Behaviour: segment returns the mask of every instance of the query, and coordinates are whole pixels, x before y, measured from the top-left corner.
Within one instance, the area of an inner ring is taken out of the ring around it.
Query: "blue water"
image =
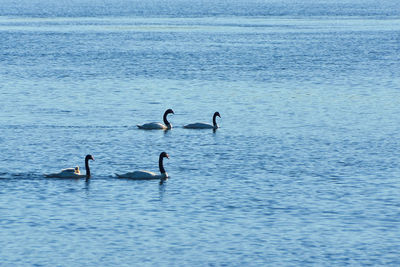
[[[0,0],[0,212],[0,266],[289,266],[400,265],[400,6],[396,0],[378,1],[325,0],[239,1],[162,1],[89,0],[73,1]],[[171,178],[161,186],[157,181],[118,180],[114,174],[143,169],[157,172],[160,151],[168,152],[171,158],[164,163]],[[43,174],[78,165],[84,170],[84,156],[90,153],[97,159],[91,163],[92,177],[89,181],[44,178]],[[137,130],[136,124],[162,120],[162,114],[169,107],[176,112],[169,118],[175,128],[166,132]],[[184,124],[200,121],[210,122],[215,110],[221,114],[218,131],[182,129]]]

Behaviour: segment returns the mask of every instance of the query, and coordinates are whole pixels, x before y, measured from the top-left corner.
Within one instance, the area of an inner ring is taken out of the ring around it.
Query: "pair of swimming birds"
[[[156,129],[163,130],[168,130],[172,128],[172,125],[167,119],[168,114],[174,114],[173,110],[171,109],[167,109],[169,110],[166,110],[163,116],[163,123],[156,122],[148,123],[142,125],[138,125],[136,126],[140,129],[147,130],[158,130]],[[215,112],[212,119],[213,124],[204,123],[200,122],[201,123],[196,123],[188,124],[182,127],[189,129],[217,129],[218,127],[217,123],[216,122],[216,117],[220,117],[220,116],[219,112]]]
[[[159,167],[160,175],[153,172],[145,171],[138,171],[130,172],[123,174],[116,174],[117,177],[130,179],[141,180],[159,179],[163,180],[168,178],[168,175],[164,168],[163,163],[164,157],[169,159],[169,155],[165,152],[162,152],[159,156]],[[44,176],[55,178],[90,178],[91,174],[89,164],[89,159],[94,161],[94,157],[91,155],[87,155],[85,158],[85,164],[86,174],[82,174],[79,169],[79,167],[63,169],[59,173],[47,174]],[[141,125],[136,125],[141,129],[151,130],[158,129],[166,130],[172,128],[172,125],[168,122],[167,117],[168,114],[173,113],[172,109],[168,109],[164,114],[163,119],[165,124],[159,123],[149,123]],[[205,123],[196,123],[185,125],[184,128],[195,129],[214,129],[218,128],[216,121],[216,116],[220,117],[219,112],[215,112],[213,116],[213,125]]]
[[[116,176],[120,178],[124,178],[140,180],[160,179],[162,180],[168,178],[168,175],[164,168],[163,163],[163,158],[169,158],[169,156],[166,152],[162,152],[159,157],[159,167],[160,175],[153,172],[145,171],[138,171],[130,172],[123,174],[116,174]],[[51,174],[45,174],[45,177],[52,178],[90,178],[91,174],[89,164],[89,159],[94,161],[94,157],[91,155],[87,155],[85,158],[85,165],[86,173],[84,174],[80,172],[79,167],[63,169],[60,172]]]

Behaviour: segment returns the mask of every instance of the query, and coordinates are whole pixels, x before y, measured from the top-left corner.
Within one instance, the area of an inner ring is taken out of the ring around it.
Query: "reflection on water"
[[[166,186],[167,186],[166,184],[166,180],[162,179],[161,181],[160,179],[159,186],[159,198],[162,202],[163,198],[164,194],[165,194]]]

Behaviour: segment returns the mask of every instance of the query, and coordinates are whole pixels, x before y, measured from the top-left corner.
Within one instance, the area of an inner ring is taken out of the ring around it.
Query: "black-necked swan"
[[[167,109],[169,110],[166,110],[163,116],[163,120],[164,124],[157,122],[147,123],[142,125],[138,125],[136,126],[140,129],[149,130],[168,130],[172,128],[172,124],[167,120],[167,115],[171,113],[174,114],[173,110],[171,109]]]
[[[125,178],[139,180],[163,179],[167,179],[168,175],[163,166],[163,158],[165,157],[169,159],[169,155],[165,152],[162,152],[159,156],[159,166],[160,174],[152,173],[154,172],[144,171],[138,171],[130,172],[123,174],[116,174],[117,177],[121,178]]]
[[[89,160],[93,160],[94,162],[94,157],[91,155],[86,155],[85,160],[85,164],[86,174],[81,174],[81,173],[78,166],[74,168],[69,168],[63,169],[58,173],[49,174],[45,174],[45,177],[54,178],[90,178],[91,175],[89,165]]]
[[[219,112],[215,112],[212,119],[213,123],[213,125],[206,123],[196,123],[185,125],[184,128],[193,129],[217,129],[219,127],[216,122],[216,118],[217,116],[221,118]]]

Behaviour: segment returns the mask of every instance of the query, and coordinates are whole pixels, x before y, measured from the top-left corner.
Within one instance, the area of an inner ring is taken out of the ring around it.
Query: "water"
[[[210,266],[399,265],[400,235],[399,129],[400,97],[400,9],[397,1],[232,1],[71,1],[60,3],[52,1],[17,1],[1,0],[0,11],[0,230],[0,266],[41,266]],[[162,185],[155,181],[118,180],[113,174],[142,169],[157,171],[158,154],[166,150],[172,158],[164,163],[171,178]],[[43,174],[78,165],[84,168],[84,155],[92,153],[97,161],[91,163],[93,177],[90,181],[46,179]],[[162,120],[162,114],[169,107],[176,112],[170,118],[174,128],[169,132],[137,130],[136,124]],[[210,122],[213,111],[221,112],[220,127],[216,132],[182,129],[183,124],[200,121]]]

